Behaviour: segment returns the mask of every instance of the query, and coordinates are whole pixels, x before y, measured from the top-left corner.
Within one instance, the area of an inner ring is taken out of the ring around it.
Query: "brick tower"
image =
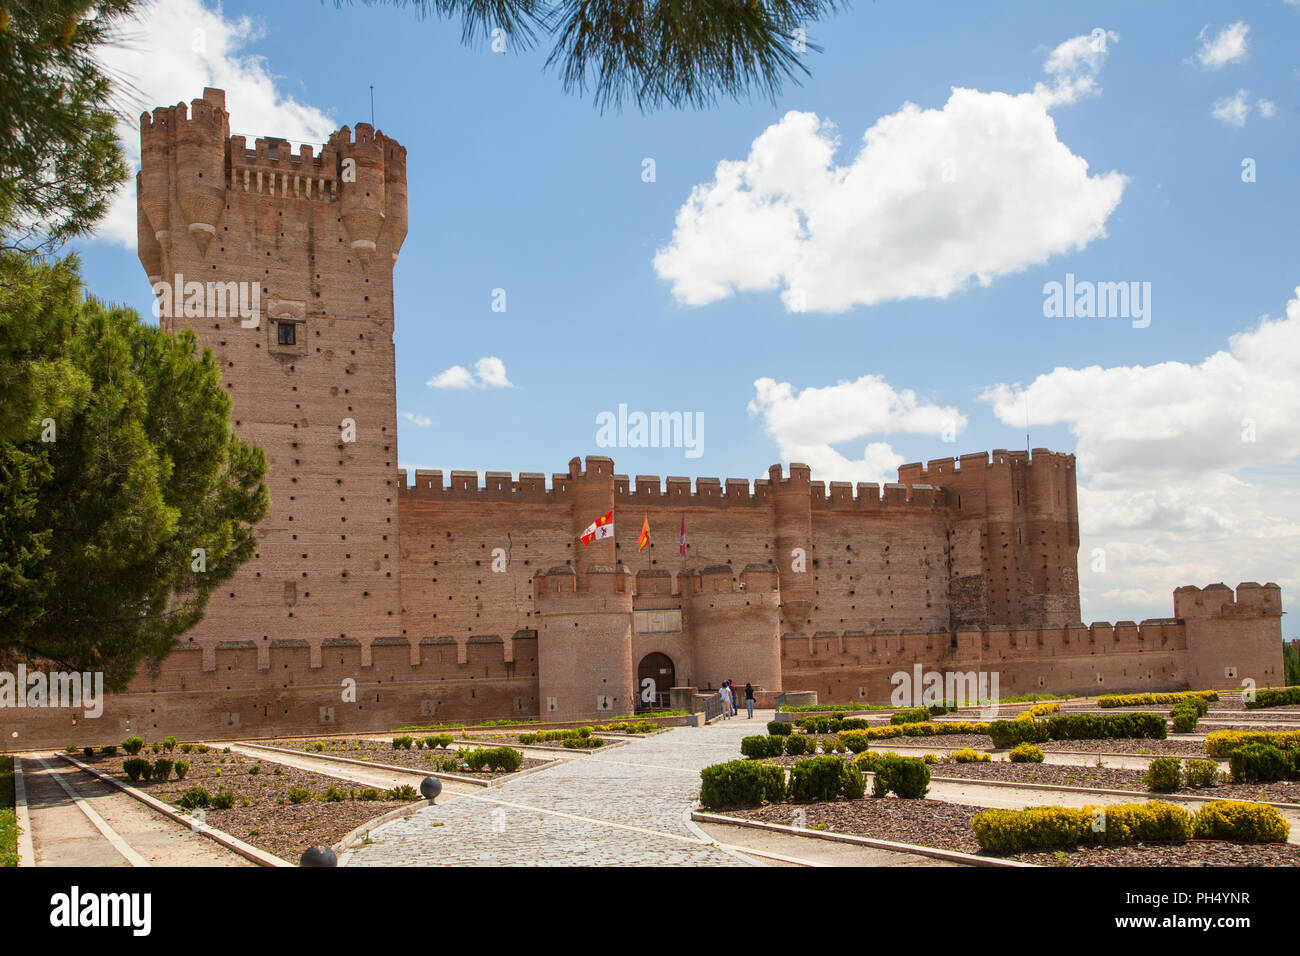
[[[203,648],[208,667],[218,646],[256,647],[259,668],[268,667],[270,646],[310,646],[312,666],[320,666],[323,646],[360,644],[362,665],[369,665],[371,642],[400,635],[401,617],[396,466],[393,270],[406,230],[405,148],[364,123],[334,132],[318,157],[309,145],[294,153],[282,138],[258,138],[250,151],[243,136],[230,136],[224,91],[208,89],[189,106],[162,107],[141,117],[142,168],[137,180],[139,203],[139,257],[156,291],[173,291],[171,315],[165,307],[160,321],[166,332],[190,328],[219,361],[237,433],[267,452],[271,510],[257,532],[258,553],[211,600],[207,616],[187,637]],[[232,301],[257,308],[232,310]]]

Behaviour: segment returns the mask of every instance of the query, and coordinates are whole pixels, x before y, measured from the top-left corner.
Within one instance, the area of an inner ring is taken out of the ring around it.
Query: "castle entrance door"
[[[675,682],[675,671],[672,659],[662,653],[654,652],[645,656],[638,665],[637,682],[637,712],[668,708],[671,697],[670,691]],[[649,685],[646,680],[654,682]]]

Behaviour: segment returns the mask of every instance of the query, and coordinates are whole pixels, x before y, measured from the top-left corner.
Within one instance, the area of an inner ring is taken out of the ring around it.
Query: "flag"
[[[598,519],[589,526],[580,537],[584,546],[589,545],[594,540],[613,537],[614,531],[612,510]]]
[[[679,545],[679,554],[684,557],[687,553],[687,549],[685,531],[684,514],[681,520],[681,527]]]
[[[644,519],[643,526],[638,541],[638,552],[642,551],[650,544],[650,532],[647,515]]]

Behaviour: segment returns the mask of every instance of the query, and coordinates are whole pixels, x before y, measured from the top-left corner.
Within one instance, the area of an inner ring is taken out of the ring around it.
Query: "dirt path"
[[[25,756],[22,761],[36,866],[100,867],[153,866],[249,866],[253,864],[184,826],[171,821],[132,798],[51,756],[37,757]]]

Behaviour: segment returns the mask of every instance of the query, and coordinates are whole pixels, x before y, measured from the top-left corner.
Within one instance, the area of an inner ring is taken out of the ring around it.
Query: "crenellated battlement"
[[[1216,617],[1269,617],[1282,615],[1280,586],[1271,582],[1263,585],[1253,582],[1240,583],[1235,592],[1224,583],[1220,582],[1203,587],[1189,586],[1180,587],[1174,591],[1174,604],[1175,616],[1180,619]]]
[[[1045,448],[1035,448],[1031,453],[1027,451],[1000,449],[963,455],[958,458],[953,457],[930,460],[924,464],[916,462],[899,466],[900,481],[910,485],[917,482],[926,482],[939,486],[960,476],[969,477],[973,471],[1030,468],[1036,465],[1053,469],[1066,469],[1074,467],[1075,457],[1072,453],[1055,452]]]

